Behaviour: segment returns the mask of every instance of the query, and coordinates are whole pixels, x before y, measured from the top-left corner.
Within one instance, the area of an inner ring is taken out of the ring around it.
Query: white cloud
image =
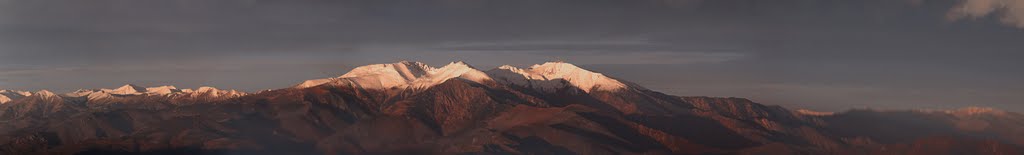
[[[963,1],[954,8],[950,10],[949,15],[950,19],[955,20],[961,20],[967,18],[973,19],[978,18],[982,18],[992,16],[997,17],[1002,23],[1020,28],[1024,28],[1024,0],[961,0]]]

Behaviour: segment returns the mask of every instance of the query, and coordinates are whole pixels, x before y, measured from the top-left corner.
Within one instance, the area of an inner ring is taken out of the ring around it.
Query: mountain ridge
[[[0,105],[0,154],[49,154],[66,155],[96,153],[143,154],[158,152],[175,152],[181,150],[254,154],[762,154],[1018,154],[1024,152],[1024,131],[1014,130],[1024,128],[1024,115],[987,108],[966,108],[958,110],[902,110],[898,111],[860,110],[832,113],[792,110],[779,106],[761,104],[744,98],[724,97],[672,96],[562,62],[539,64],[527,69],[504,66],[484,72],[462,62],[453,62],[438,68],[415,62],[367,65],[338,77],[301,82],[294,87],[248,93],[203,87],[194,90],[165,86],[147,88],[129,84],[115,89],[82,90],[62,95],[41,91]]]

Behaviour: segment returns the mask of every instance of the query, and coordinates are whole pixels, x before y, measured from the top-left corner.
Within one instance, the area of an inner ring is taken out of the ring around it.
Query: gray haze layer
[[[296,0],[289,1],[211,0],[0,0],[0,89],[71,91],[81,88],[109,88],[131,83],[147,86],[174,85],[181,87],[215,86],[221,88],[253,91],[286,87],[307,79],[337,76],[356,66],[402,60],[422,61],[434,65],[463,60],[483,70],[502,64],[523,66],[560,59],[674,95],[747,97],[768,104],[832,111],[853,108],[954,108],[968,106],[985,106],[1024,112],[1024,51],[1024,2],[1017,0],[611,0]]]

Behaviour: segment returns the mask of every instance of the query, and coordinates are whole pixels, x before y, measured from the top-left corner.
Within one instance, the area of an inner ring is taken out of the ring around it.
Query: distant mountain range
[[[119,154],[293,154],[297,155],[374,154],[712,154],[790,155],[794,154],[885,155],[1015,155],[1024,154],[1024,115],[995,109],[974,107],[954,110],[854,110],[843,112],[819,112],[764,105],[742,98],[686,97],[663,94],[624,80],[606,76],[563,62],[550,62],[525,68],[506,66],[484,71],[459,61],[437,68],[420,63],[404,61],[390,64],[377,64],[358,67],[339,77],[309,80],[288,88],[249,93],[205,87],[194,89],[179,89],[173,86],[147,87],[128,85],[113,89],[93,89],[61,94],[44,91],[35,92],[0,90],[0,154],[21,155],[50,154],[62,155]]]

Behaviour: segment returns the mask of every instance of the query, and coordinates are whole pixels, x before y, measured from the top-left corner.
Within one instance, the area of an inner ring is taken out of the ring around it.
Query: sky
[[[85,88],[113,88],[129,83],[147,86],[174,85],[184,89],[204,86],[251,91],[288,87],[304,80],[338,76],[357,66],[406,60],[423,62],[437,66],[453,61],[464,61],[484,71],[506,63],[522,67],[547,61],[561,60],[672,95],[745,97],[766,104],[825,111],[837,111],[856,108],[897,109],[940,109],[980,106],[1024,112],[1024,26],[1024,0],[596,0],[216,0],[0,0],[0,89],[70,91]]]

